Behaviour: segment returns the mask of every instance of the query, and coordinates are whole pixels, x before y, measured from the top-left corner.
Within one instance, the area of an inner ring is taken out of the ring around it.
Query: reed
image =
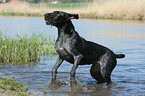
[[[3,15],[10,15],[35,16],[43,16],[45,13],[54,11],[55,10],[60,10],[65,11],[71,13],[76,13],[80,14],[80,17],[85,18],[110,19],[121,19],[138,20],[145,20],[145,5],[144,7],[145,1],[143,0],[106,0],[105,2],[101,2],[85,3],[63,3],[53,4],[41,3],[37,4],[23,3],[14,3],[0,4],[0,14]]]
[[[128,0],[124,1],[126,0],[119,1],[121,0],[112,0],[110,1],[111,0],[101,3],[93,3],[93,5],[88,7],[86,10],[85,8],[86,12],[87,13],[81,12],[80,12],[83,16],[83,17],[87,16],[86,17],[96,18],[103,19],[122,19],[137,20],[144,20],[145,18],[145,5],[144,7],[145,1],[143,0],[132,0],[132,1],[130,0],[126,1]]]
[[[17,36],[17,37],[12,39],[2,34],[0,34],[0,63],[15,63],[19,64],[24,63],[32,62],[36,61],[35,62],[39,61],[41,55],[46,54],[56,54],[56,52],[53,45],[54,45],[54,42],[53,42],[46,38],[42,35],[38,35],[38,36],[34,34],[34,35],[31,36],[33,37],[23,36],[24,37]],[[43,43],[44,42],[46,43]]]
[[[56,4],[44,3],[35,3],[37,4],[33,3],[35,4],[31,3],[24,2],[22,3],[10,3],[0,4],[0,15],[15,16],[42,16],[47,12],[51,12],[55,10],[63,10],[68,9],[73,10],[71,9],[77,8],[84,7],[88,5],[87,3],[60,3]]]

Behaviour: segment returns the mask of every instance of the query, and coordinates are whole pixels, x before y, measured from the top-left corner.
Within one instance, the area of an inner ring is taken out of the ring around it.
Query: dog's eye
[[[60,16],[60,14],[57,14],[57,16]]]

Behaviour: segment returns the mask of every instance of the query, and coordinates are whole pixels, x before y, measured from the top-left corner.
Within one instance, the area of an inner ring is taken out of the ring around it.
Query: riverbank
[[[23,85],[23,84],[19,82],[19,83],[14,80],[15,79],[9,78],[4,78],[0,77],[0,96],[2,95],[3,96],[39,96],[37,95],[33,95],[32,93],[28,92],[26,91],[28,91],[28,87]]]
[[[145,5],[144,7],[145,1],[141,0],[131,1],[123,1],[115,0],[117,1],[111,0],[113,1],[108,0],[110,1],[101,2],[85,3],[59,3],[55,4],[43,3],[36,4],[26,3],[10,3],[0,4],[0,15],[9,16],[43,16],[45,13],[54,11],[55,10],[60,10],[65,11],[71,13],[75,13],[79,14],[81,18],[101,19],[111,19],[128,20],[145,20]]]

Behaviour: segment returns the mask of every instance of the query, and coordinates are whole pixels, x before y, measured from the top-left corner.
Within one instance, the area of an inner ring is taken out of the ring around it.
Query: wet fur
[[[75,81],[75,73],[78,66],[79,65],[85,65],[92,64],[90,71],[92,77],[98,81],[98,83],[108,82],[106,83],[109,84],[111,83],[111,77],[110,79],[111,74],[117,63],[116,58],[123,58],[126,56],[123,54],[115,54],[109,49],[108,48],[93,42],[85,40],[85,39],[80,36],[79,35],[75,30],[75,29],[71,21],[71,19],[79,19],[78,14],[70,14],[65,12],[59,11],[55,11],[52,13],[46,13],[45,16],[45,20],[48,25],[52,25],[58,28],[58,35],[57,39],[55,43],[55,48],[59,56],[57,61],[52,71],[52,80],[56,80],[56,75],[58,67],[59,67],[64,60],[65,60],[68,62],[73,64],[73,66],[70,73],[71,81]]]

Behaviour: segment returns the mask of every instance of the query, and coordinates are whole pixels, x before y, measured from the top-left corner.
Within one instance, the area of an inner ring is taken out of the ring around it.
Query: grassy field
[[[85,7],[89,5],[89,3],[58,3],[54,4],[50,3],[31,3],[30,6],[34,8],[48,7],[49,8],[59,8],[63,9],[72,8],[80,8]]]
[[[26,3],[12,3],[0,4],[0,15],[9,16],[43,16],[45,13],[54,11],[55,10],[61,10],[66,11],[66,9],[73,10],[77,8],[82,8],[88,6],[88,3],[59,3],[55,4],[47,3],[28,3],[24,2]]]
[[[56,54],[56,52],[54,48],[54,42],[50,41],[49,38],[46,38],[42,35],[33,35],[32,37],[24,36],[23,37],[17,36],[17,38],[14,38],[12,39],[2,34],[0,34],[0,63],[5,63],[3,64],[9,63],[18,64],[31,62],[35,62],[39,61],[41,55],[46,54]]]
[[[24,3],[12,3],[0,4],[0,14],[3,15],[8,15],[13,16],[11,15],[28,16],[43,16],[45,13],[50,12],[57,10],[60,10],[65,11],[71,13],[77,13],[79,14],[81,18],[85,18],[102,19],[109,19],[132,20],[145,20],[145,5],[144,7],[145,1],[143,0],[132,0],[127,1],[123,0],[106,0],[106,2],[102,2],[84,3],[59,3],[55,4],[43,3],[36,4]]]

